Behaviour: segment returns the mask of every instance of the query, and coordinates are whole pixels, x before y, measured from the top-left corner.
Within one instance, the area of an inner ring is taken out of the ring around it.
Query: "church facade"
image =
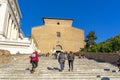
[[[11,54],[14,54],[19,52],[20,53],[31,53],[35,47],[32,38],[31,40],[25,37],[20,27],[21,26],[20,19],[22,17],[21,12],[19,7],[18,2],[17,0],[0,0],[0,49],[6,50],[10,51]]]
[[[84,31],[81,29],[76,28],[72,26],[73,20],[73,19],[56,18],[55,18],[43,18],[44,25],[40,26],[36,26],[32,28],[32,37],[34,40],[37,47],[41,52],[42,53],[52,53],[55,49],[55,51],[59,51],[61,50],[69,52],[70,51],[76,52],[77,51],[81,49],[79,48],[84,48],[85,43],[84,40]]]

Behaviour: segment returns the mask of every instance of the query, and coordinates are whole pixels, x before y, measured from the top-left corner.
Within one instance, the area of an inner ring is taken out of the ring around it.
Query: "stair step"
[[[101,80],[107,78],[109,78],[111,80],[120,80],[120,72],[115,72],[118,70],[117,67],[114,66],[108,63],[101,62],[97,62],[93,60],[85,59],[87,58],[81,59],[75,58],[74,64],[74,68],[73,72],[69,72],[68,69],[68,63],[66,59],[65,66],[65,70],[63,72],[59,72],[59,68],[60,66],[57,60],[52,57],[40,57],[39,60],[38,66],[35,73],[33,74],[30,73],[31,68],[31,64],[29,62],[29,58],[27,55],[23,60],[19,58],[17,59],[19,60],[12,63],[5,65],[0,65],[0,80]]]

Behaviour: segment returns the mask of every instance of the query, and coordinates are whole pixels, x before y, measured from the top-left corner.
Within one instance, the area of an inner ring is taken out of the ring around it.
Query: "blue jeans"
[[[64,66],[65,62],[59,62],[60,64],[60,69],[63,70],[64,70]]]

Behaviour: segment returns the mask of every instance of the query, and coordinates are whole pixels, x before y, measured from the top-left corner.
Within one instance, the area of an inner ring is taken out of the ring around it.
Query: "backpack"
[[[32,53],[34,54],[31,54],[31,57],[36,57],[36,54]]]
[[[64,53],[60,53],[58,59],[59,57],[59,60],[64,62],[66,57],[65,58],[65,54]]]
[[[68,56],[68,60],[74,60],[74,54],[73,56],[69,54]]]

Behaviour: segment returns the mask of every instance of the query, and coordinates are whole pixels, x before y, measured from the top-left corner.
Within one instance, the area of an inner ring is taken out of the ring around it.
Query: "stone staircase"
[[[31,64],[29,62],[29,56],[25,56],[27,57],[23,57],[23,59],[19,59],[10,63],[6,65],[0,65],[0,80],[120,80],[120,72],[117,72],[118,68],[108,63],[98,62],[84,58],[85,59],[77,59],[77,56],[75,59],[74,64],[74,68],[73,72],[69,72],[68,69],[68,63],[66,60],[65,65],[65,70],[63,72],[59,72],[59,64],[57,60],[52,57],[54,56],[46,57],[40,57],[39,60],[39,64],[38,68],[37,68],[35,73],[33,74],[30,73],[31,68]]]

